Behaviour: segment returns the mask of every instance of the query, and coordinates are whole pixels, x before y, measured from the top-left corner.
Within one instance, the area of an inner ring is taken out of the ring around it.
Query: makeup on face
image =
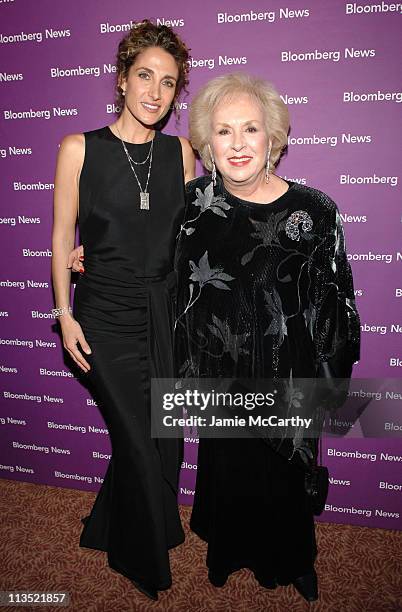
[[[218,105],[212,115],[212,127],[211,146],[216,166],[223,176],[235,181],[248,181],[260,172],[265,166],[268,147],[268,137],[266,131],[263,112],[259,104],[248,95],[239,95],[236,99],[224,100]]]
[[[158,47],[150,47],[139,54],[134,63],[130,68],[127,79],[122,81],[122,87],[125,92],[125,105],[134,117],[146,124],[153,124],[160,120],[169,110],[174,99],[179,71],[174,57],[164,50]]]

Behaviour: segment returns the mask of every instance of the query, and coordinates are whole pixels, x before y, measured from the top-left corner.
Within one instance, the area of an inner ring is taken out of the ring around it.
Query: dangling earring
[[[213,185],[215,188],[216,184],[216,166],[214,161],[212,158],[212,165],[213,163],[212,172],[212,179]]]
[[[265,178],[266,183],[268,183],[270,179],[269,173],[270,157],[272,145],[270,143],[267,155],[266,165]]]
[[[215,162],[213,157],[211,148],[209,144],[208,143],[208,147],[211,159],[212,167],[212,173],[211,173],[213,185],[215,188],[216,184],[216,178],[217,174],[216,171],[216,167]]]
[[[122,90],[122,96],[125,96],[125,92],[126,94],[125,90]]]

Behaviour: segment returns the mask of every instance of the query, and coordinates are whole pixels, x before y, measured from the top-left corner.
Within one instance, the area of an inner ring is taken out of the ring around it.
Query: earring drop
[[[212,153],[210,145],[208,143],[208,147],[211,159],[212,167],[212,171],[211,173],[213,185],[215,188],[216,184],[216,178],[217,174],[216,171],[216,167],[214,159]]]
[[[269,172],[270,159],[271,149],[272,148],[270,144],[270,146],[268,150],[266,163],[265,178],[266,183],[268,183],[270,179]]]
[[[216,186],[216,168],[214,160],[212,158],[212,165],[213,163],[212,172],[212,181],[214,186]]]

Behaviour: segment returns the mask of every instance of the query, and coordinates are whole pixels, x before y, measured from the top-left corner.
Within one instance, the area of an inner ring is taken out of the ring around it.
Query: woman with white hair
[[[287,140],[289,121],[287,108],[274,88],[267,82],[241,73],[222,76],[209,81],[192,100],[190,115],[190,141],[211,174],[190,181],[186,186],[187,204],[176,251],[176,263],[179,280],[177,303],[175,352],[180,375],[184,378],[285,379],[327,376],[350,377],[352,365],[359,357],[360,326],[354,300],[352,273],[345,254],[343,229],[336,204],[323,192],[278,177],[274,172]],[[255,437],[251,439],[207,439],[200,437],[197,482],[191,521],[191,529],[208,543],[207,561],[210,582],[222,587],[231,573],[243,567],[250,568],[261,585],[267,588],[291,584],[310,602],[318,598],[317,576],[314,567],[317,552],[312,506],[305,488],[305,472],[299,466],[311,467],[316,457],[317,440],[272,440]]]

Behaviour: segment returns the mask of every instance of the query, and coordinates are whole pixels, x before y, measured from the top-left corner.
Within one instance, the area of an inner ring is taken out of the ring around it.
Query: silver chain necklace
[[[140,192],[140,210],[149,210],[149,196],[148,187],[150,176],[152,164],[154,138],[151,142],[150,150],[147,157],[145,161],[141,162],[136,162],[132,159],[122,138],[119,130],[116,125],[116,129],[118,133],[124,150],[128,160],[129,164],[137,182]],[[148,159],[150,159],[147,179],[145,189],[142,188],[134,167],[134,164],[141,165],[145,164]]]
[[[134,160],[128,152],[127,147],[126,149],[124,141],[122,141],[124,145],[126,154],[127,154],[131,161],[134,165],[143,165],[148,162],[148,161],[150,157],[153,146],[153,139],[151,142],[151,145],[147,156],[145,160],[141,162],[138,162]]]

